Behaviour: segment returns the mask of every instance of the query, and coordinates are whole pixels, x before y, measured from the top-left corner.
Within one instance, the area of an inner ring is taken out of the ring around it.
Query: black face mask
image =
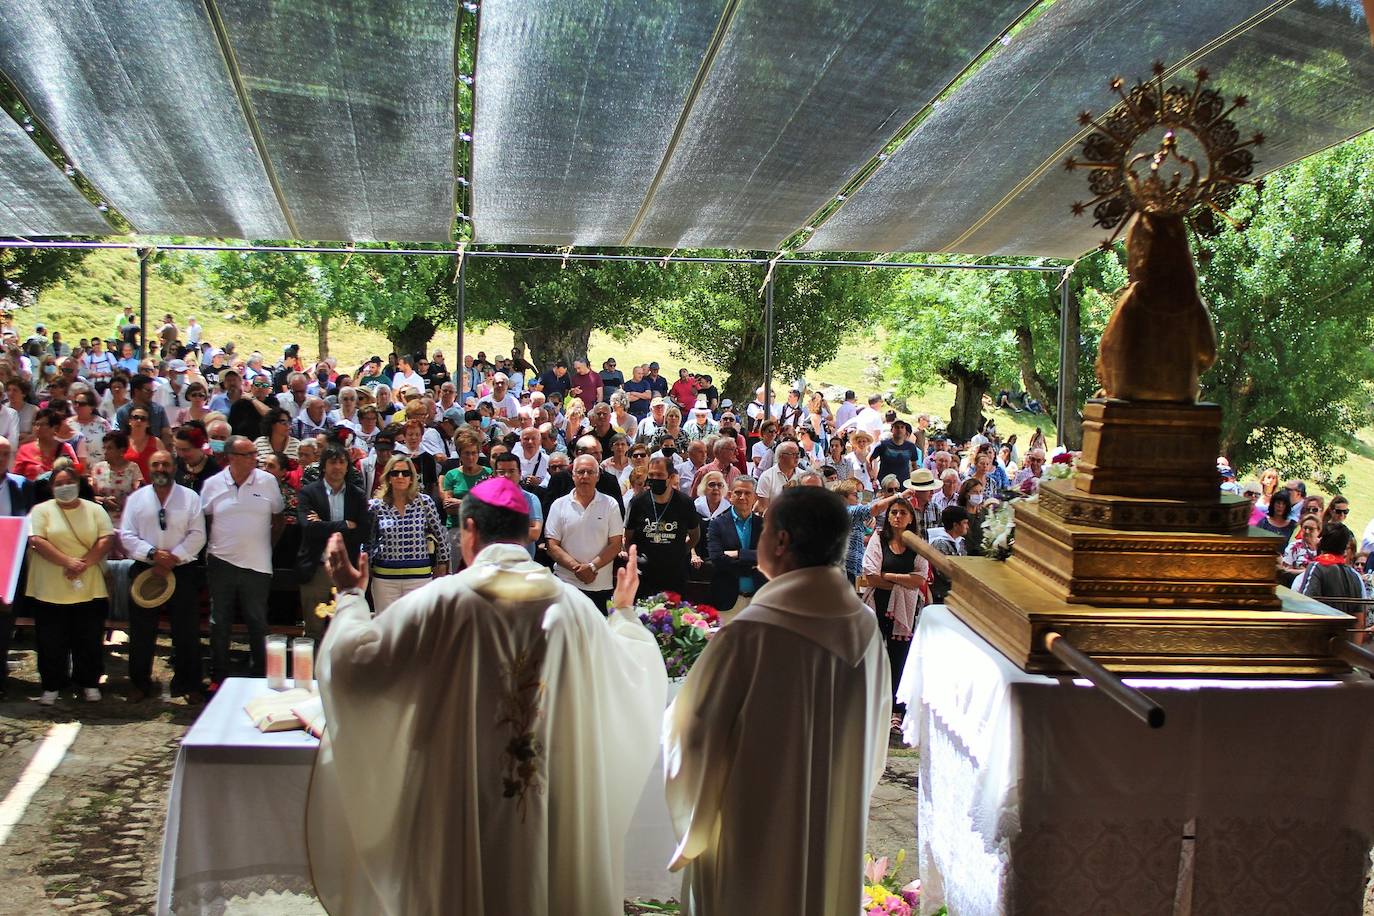
[[[662,454],[670,457],[675,454],[676,450],[674,446],[664,446],[661,450]]]
[[[647,479],[647,485],[652,494],[657,495],[662,495],[667,492],[668,485],[668,481],[664,479],[651,479]]]

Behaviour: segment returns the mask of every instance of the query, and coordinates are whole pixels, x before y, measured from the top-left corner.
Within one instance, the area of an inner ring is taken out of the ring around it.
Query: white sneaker
[[[38,701],[39,705],[50,706],[55,705],[59,695],[58,691],[44,691]]]
[[[88,702],[100,702],[102,698],[101,691],[97,688],[83,688],[83,699]]]

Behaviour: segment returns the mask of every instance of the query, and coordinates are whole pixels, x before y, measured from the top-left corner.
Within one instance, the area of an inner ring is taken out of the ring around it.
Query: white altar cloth
[[[1084,681],[1025,674],[941,605],[924,609],[898,692],[907,707],[905,741],[921,747],[918,823],[922,910],[928,914],[944,904],[960,916],[1043,913],[1074,914],[1360,913],[1374,831],[1374,683],[1358,674],[1342,681],[1265,680],[1126,679],[1161,703],[1168,717],[1163,729],[1150,730]]]
[[[242,709],[246,702],[269,691],[264,679],[228,678],[184,737],[173,773],[160,867],[157,911],[159,916],[222,913],[228,899],[270,892],[312,894],[303,826],[308,787],[318,742],[302,730],[265,734],[257,730]],[[639,801],[626,843],[626,897],[678,897],[682,878],[665,870],[676,844],[665,800],[661,757]]]

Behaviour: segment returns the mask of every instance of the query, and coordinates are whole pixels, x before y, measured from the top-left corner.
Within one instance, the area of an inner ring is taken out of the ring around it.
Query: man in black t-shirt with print
[[[637,545],[640,559],[640,583],[636,598],[643,598],[664,591],[682,593],[687,584],[692,550],[701,535],[700,518],[690,498],[680,492],[677,472],[668,458],[658,456],[649,460],[647,480],[648,490],[631,500],[625,522],[625,549]]]

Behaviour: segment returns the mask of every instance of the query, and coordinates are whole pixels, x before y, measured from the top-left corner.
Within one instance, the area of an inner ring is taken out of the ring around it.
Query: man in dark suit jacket
[[[329,601],[331,582],[322,562],[327,542],[334,532],[342,533],[352,562],[358,562],[359,551],[371,534],[371,523],[368,511],[368,502],[360,488],[348,484],[347,477],[351,465],[348,455],[339,445],[332,443],[327,446],[321,459],[322,478],[300,488],[298,502],[298,519],[301,538],[296,567],[306,634],[318,640],[323,634],[325,621],[314,613],[317,605]]]
[[[748,598],[764,583],[757,567],[757,547],[764,520],[753,513],[757,501],[755,480],[742,474],[732,485],[729,497],[731,509],[711,519],[708,530],[708,552],[713,568],[711,587],[712,602],[719,611],[729,612],[748,603]]]
[[[0,504],[0,515],[15,516],[26,516],[33,505],[34,488],[31,481],[20,475],[6,472],[3,499],[8,504]],[[0,603],[0,699],[5,699],[8,674],[8,655],[14,627],[14,607]],[[0,468],[8,467],[12,453],[12,444],[6,439],[0,436]],[[25,591],[26,569],[22,569],[15,595],[15,607],[19,604]]]

